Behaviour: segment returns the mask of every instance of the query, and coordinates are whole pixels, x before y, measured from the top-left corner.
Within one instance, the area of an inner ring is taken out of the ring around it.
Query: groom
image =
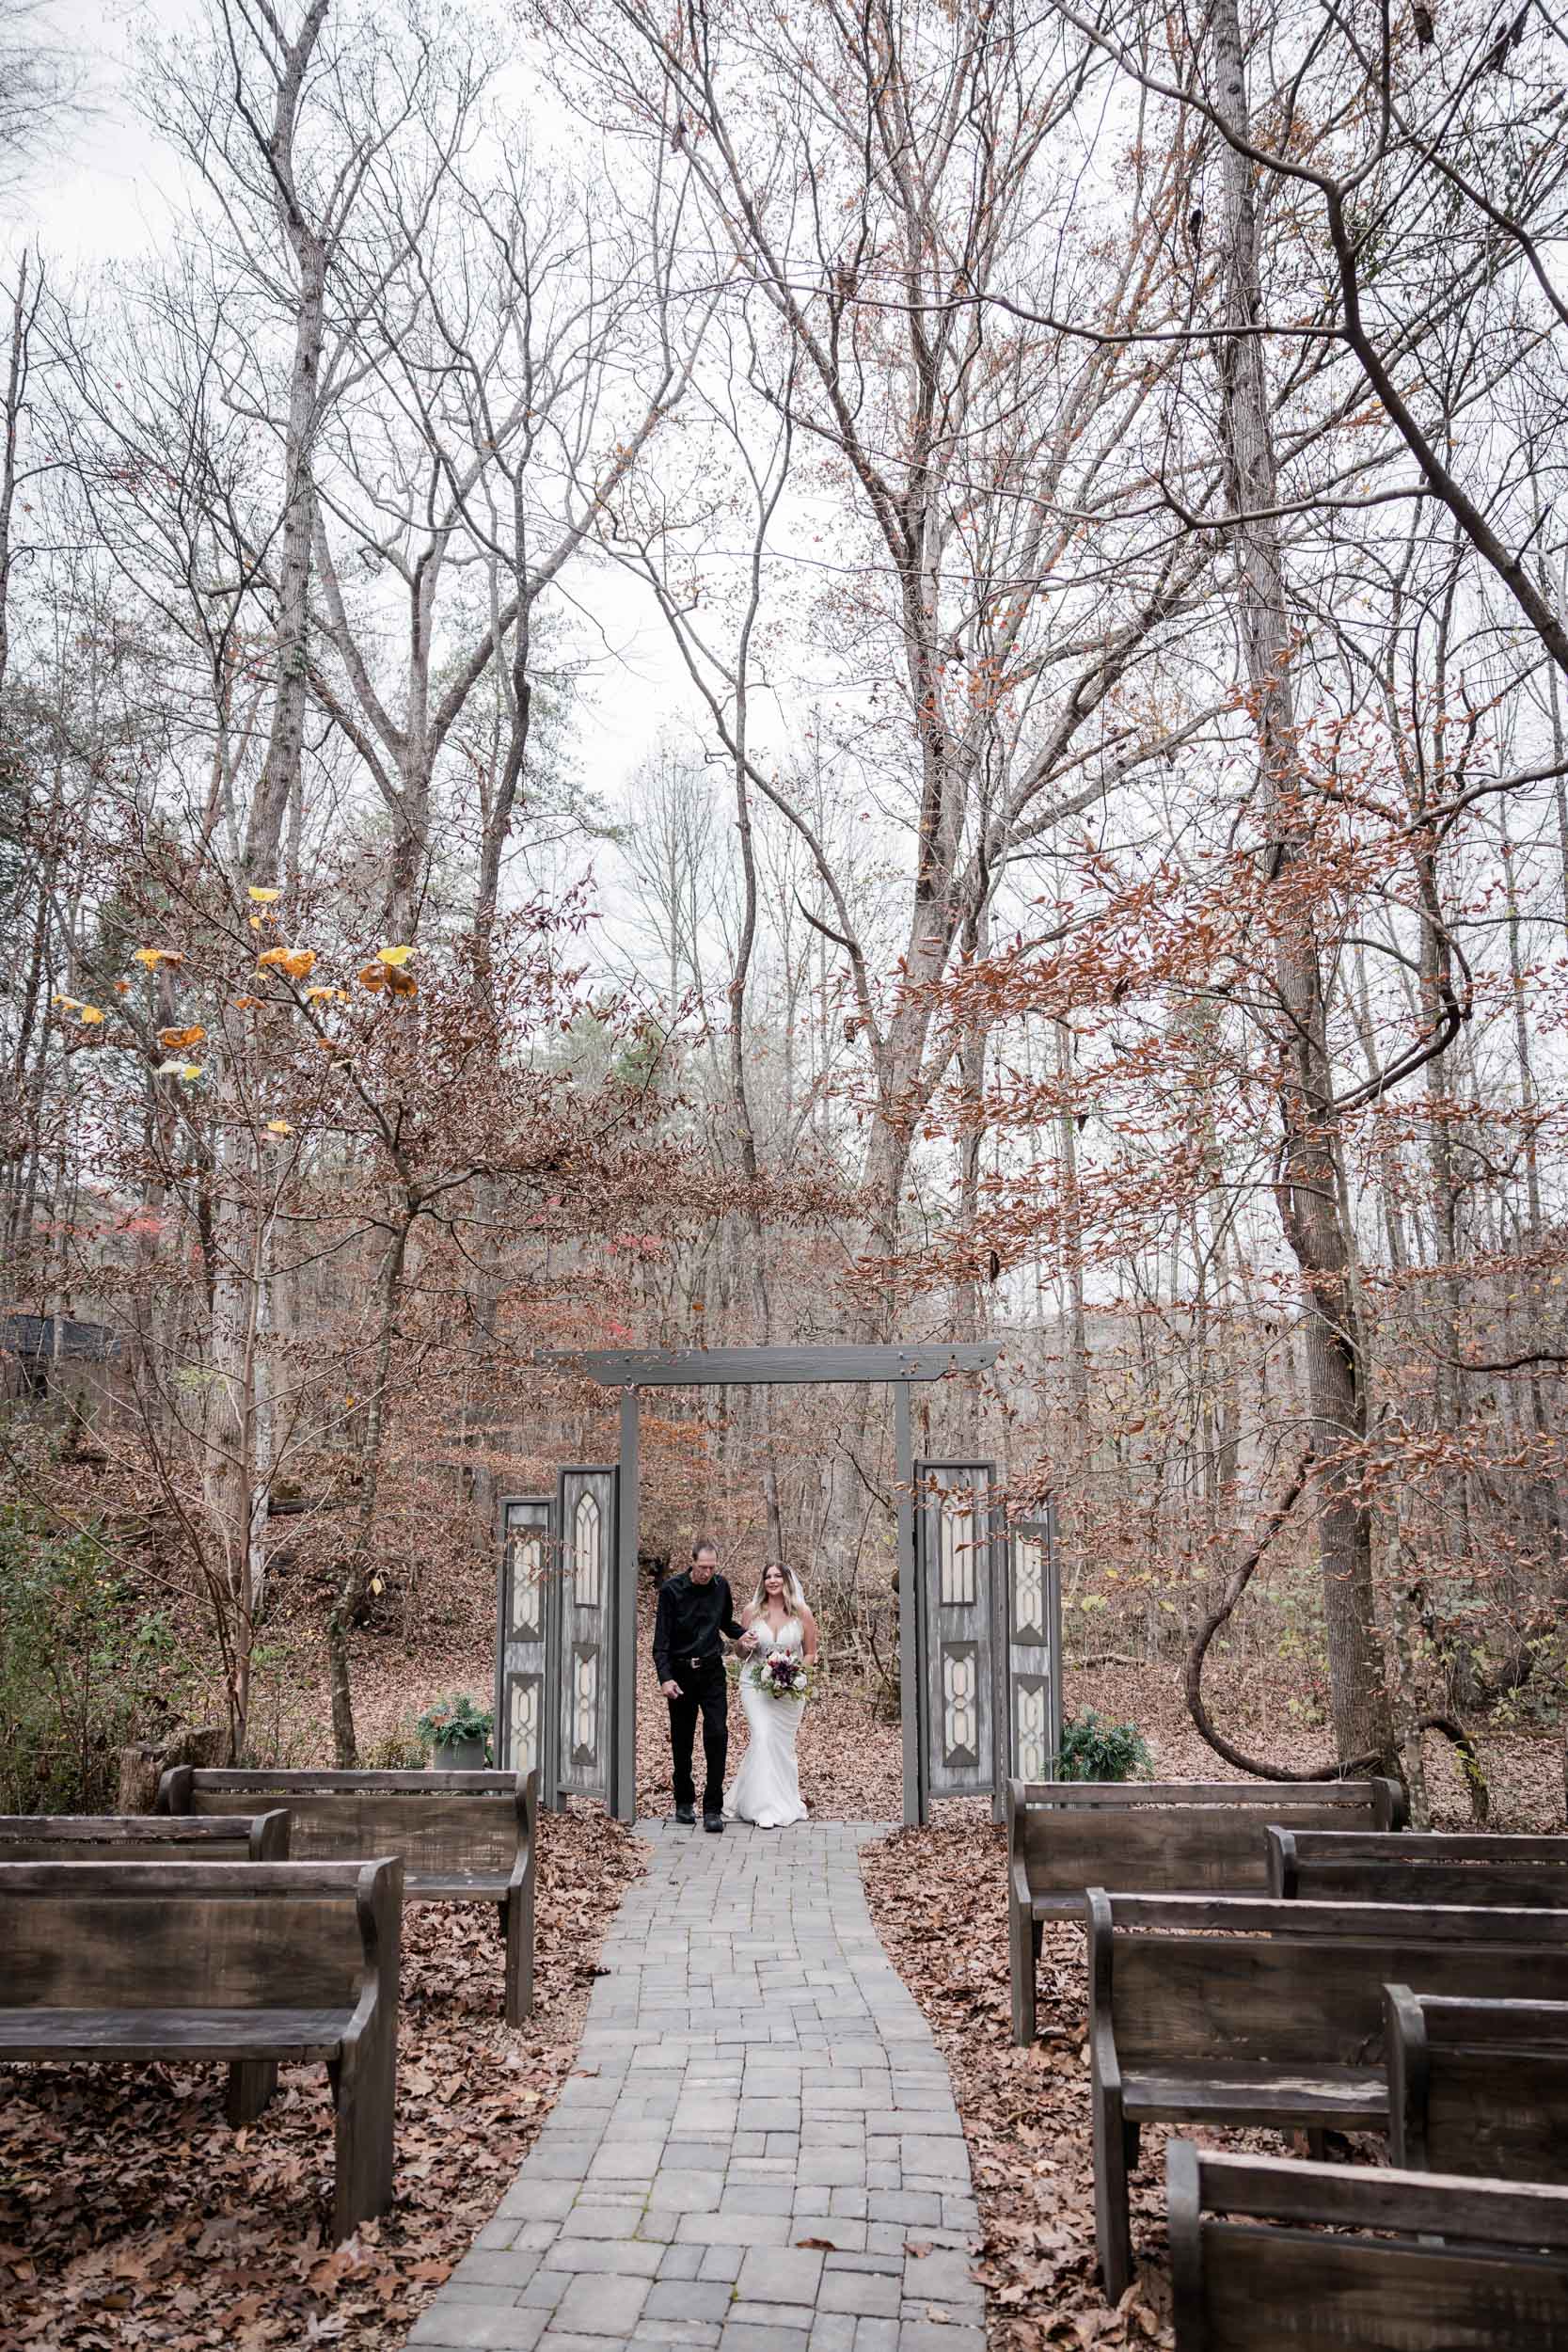
[[[722,1803],[728,1742],[728,1691],[721,1639],[750,1640],[735,1613],[730,1587],[719,1570],[716,1546],[705,1540],[694,1543],[689,1569],[666,1581],[658,1595],[653,1649],[661,1692],[668,1701],[676,1820],[694,1825],[693,1740],[699,1711],[703,1719],[705,1780],[703,1805],[705,1830],[715,1835],[723,1832]]]

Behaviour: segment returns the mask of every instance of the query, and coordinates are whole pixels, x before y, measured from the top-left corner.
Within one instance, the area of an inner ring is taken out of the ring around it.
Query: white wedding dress
[[[724,1804],[724,1817],[766,1828],[781,1828],[808,1819],[800,1790],[797,1742],[805,1703],[801,1698],[773,1698],[754,1686],[754,1660],[773,1650],[803,1652],[803,1629],[800,1619],[792,1614],[775,1635],[765,1623],[759,1623],[764,1647],[747,1657],[740,1677],[740,1698],[749,1731],[749,1746]]]

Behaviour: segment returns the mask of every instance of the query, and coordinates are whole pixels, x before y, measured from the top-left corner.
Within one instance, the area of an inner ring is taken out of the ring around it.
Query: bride
[[[809,1665],[817,1658],[817,1629],[797,1577],[779,1563],[768,1563],[741,1620],[752,1638],[740,1678],[740,1697],[749,1730],[749,1745],[736,1778],[724,1803],[725,1817],[769,1829],[805,1820],[808,1811],[800,1797],[796,1749],[805,1700],[796,1697],[773,1698],[759,1687],[761,1661],[777,1649],[802,1656]]]

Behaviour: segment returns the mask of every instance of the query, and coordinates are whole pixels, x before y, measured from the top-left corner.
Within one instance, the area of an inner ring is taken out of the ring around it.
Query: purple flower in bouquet
[[[809,1672],[799,1655],[786,1650],[777,1649],[768,1654],[758,1667],[757,1679],[759,1687],[770,1696],[779,1699],[806,1697],[810,1683]]]

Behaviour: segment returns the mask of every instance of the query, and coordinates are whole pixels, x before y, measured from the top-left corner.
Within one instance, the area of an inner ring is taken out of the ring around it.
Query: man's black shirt
[[[675,1666],[688,1667],[692,1658],[705,1660],[721,1656],[720,1633],[738,1640],[744,1629],[735,1615],[731,1590],[723,1576],[716,1572],[706,1583],[697,1584],[687,1571],[667,1580],[658,1595],[653,1647],[657,1674],[660,1682],[675,1679]]]

